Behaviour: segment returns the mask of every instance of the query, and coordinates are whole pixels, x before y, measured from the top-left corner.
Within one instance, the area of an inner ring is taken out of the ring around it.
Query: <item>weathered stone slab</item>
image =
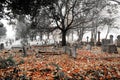
[[[109,48],[107,48],[110,43],[110,39],[102,39],[102,50],[103,52],[107,52],[107,49]]]
[[[114,44],[111,44],[107,46],[107,52],[110,53],[118,53],[117,48]]]
[[[92,48],[93,47],[89,44],[87,44],[86,49],[87,50],[91,50]]]
[[[71,55],[73,58],[77,58],[76,47],[72,47],[71,50]]]

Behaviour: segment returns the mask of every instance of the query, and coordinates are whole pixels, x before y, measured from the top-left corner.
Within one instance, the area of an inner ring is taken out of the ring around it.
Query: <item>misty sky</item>
[[[7,38],[15,38],[15,32],[13,27],[11,26],[13,25],[8,25],[6,20],[1,20],[1,21],[4,25],[6,27],[7,31],[6,36],[7,34]],[[117,27],[118,25],[119,27],[120,28],[120,5],[118,8],[118,14],[112,15],[114,17],[118,17],[115,23],[116,23]],[[112,29],[109,34],[109,35],[113,34],[114,35],[114,39],[116,39],[116,36],[119,35],[120,35],[120,29],[118,31],[118,29]],[[107,27],[106,27],[104,28],[102,29],[104,30],[100,30],[101,32],[101,38],[105,38],[106,34]],[[86,33],[83,37],[84,42],[85,41],[87,36],[91,37],[90,32]],[[105,13],[107,12],[103,11],[102,15],[104,16],[108,16],[109,15]],[[99,31],[99,30],[98,29],[98,31]],[[109,39],[109,36],[108,37]],[[89,39],[90,39],[90,38],[89,37]]]

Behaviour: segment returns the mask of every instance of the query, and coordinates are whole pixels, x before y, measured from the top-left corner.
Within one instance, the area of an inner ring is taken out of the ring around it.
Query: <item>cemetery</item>
[[[62,0],[4,0],[0,2],[0,80],[120,80],[120,24],[116,24],[119,19],[120,14],[119,10],[120,8],[120,4],[119,0]]]

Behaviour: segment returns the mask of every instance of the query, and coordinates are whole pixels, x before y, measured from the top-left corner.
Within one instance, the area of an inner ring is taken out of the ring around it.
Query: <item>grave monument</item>
[[[100,37],[100,32],[98,32],[98,40],[96,44],[97,46],[101,46]]]

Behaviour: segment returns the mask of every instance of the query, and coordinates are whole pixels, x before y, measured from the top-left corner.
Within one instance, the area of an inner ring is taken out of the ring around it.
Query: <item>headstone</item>
[[[114,53],[118,53],[117,48],[114,44],[111,44],[111,40],[109,39],[103,39],[102,42],[102,48],[103,52]]]
[[[71,56],[71,51],[70,47],[66,46],[63,47],[63,52],[69,54],[67,55]]]
[[[4,44],[2,42],[0,45],[0,50],[4,49]]]
[[[74,58],[77,58],[76,47],[77,46],[75,46],[71,48],[71,54],[73,55],[70,55]]]
[[[107,46],[107,52],[110,53],[118,53],[117,48],[114,44],[111,44]]]
[[[110,35],[110,44],[113,44],[113,35]]]
[[[93,47],[89,44],[87,44],[86,49],[87,50],[91,50],[92,48]]]
[[[96,44],[97,46],[101,46],[100,37],[100,32],[98,32],[98,40]]]
[[[105,52],[107,51],[107,47],[109,43],[110,45],[110,39],[102,39],[102,51]]]
[[[120,35],[118,35],[117,38],[117,47],[120,47]]]

